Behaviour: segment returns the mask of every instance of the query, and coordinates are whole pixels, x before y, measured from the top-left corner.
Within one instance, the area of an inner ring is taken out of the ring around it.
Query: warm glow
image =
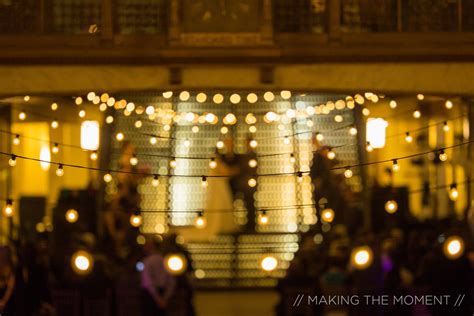
[[[13,216],[14,212],[14,210],[13,205],[11,200],[8,200],[6,203],[5,207],[3,211],[3,213],[6,217],[10,217]]]
[[[138,214],[132,214],[130,218],[130,224],[134,227],[139,227],[142,223],[142,216]]]
[[[265,211],[262,211],[258,216],[258,222],[260,225],[264,225],[268,224],[269,220],[268,216]]]
[[[464,242],[462,238],[458,236],[450,236],[444,243],[443,247],[443,251],[446,257],[449,259],[453,260],[458,258],[461,257],[464,252]]]
[[[374,148],[382,148],[385,146],[386,138],[386,129],[388,125],[387,121],[381,118],[371,118],[367,120],[366,127],[366,141]]]
[[[164,258],[165,264],[165,268],[172,274],[177,275],[182,274],[185,270],[187,265],[186,260],[184,256],[180,254],[169,254]]]
[[[78,212],[74,209],[70,209],[66,212],[65,217],[67,221],[67,222],[71,223],[75,223],[78,219]]]
[[[329,208],[322,210],[321,216],[322,220],[328,223],[331,223],[334,219],[335,214],[333,210],[334,209]]]
[[[363,247],[358,247],[353,249],[351,256],[351,262],[353,266],[357,269],[364,269],[368,268],[371,264],[373,259],[373,254],[371,249],[367,246],[361,246]]]
[[[196,218],[195,222],[195,226],[198,228],[204,228],[206,226],[207,222],[205,218],[202,214],[198,214],[198,216]]]
[[[40,165],[41,169],[45,171],[49,170],[50,167],[51,155],[49,148],[47,145],[45,145],[41,147],[40,152]]]
[[[71,261],[71,265],[73,270],[78,274],[87,274],[91,272],[93,265],[93,259],[92,255],[88,252],[86,251],[80,250],[76,252],[72,255]]]
[[[395,213],[398,209],[398,203],[394,200],[390,200],[385,203],[385,209],[387,213],[391,214]]]
[[[100,130],[99,123],[96,121],[85,121],[81,123],[81,148],[85,150],[91,150],[93,151],[98,149],[99,148],[100,136]]]
[[[267,256],[263,258],[260,264],[262,269],[265,271],[270,272],[276,269],[278,264],[278,260],[275,257],[271,256]]]

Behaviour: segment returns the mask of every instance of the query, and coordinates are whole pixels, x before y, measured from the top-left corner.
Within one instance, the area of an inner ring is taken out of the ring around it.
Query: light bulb
[[[157,142],[157,138],[155,137],[151,137],[149,141],[151,145],[155,145]]]
[[[289,145],[291,142],[288,136],[285,136],[284,141],[283,140],[284,144]]]
[[[385,203],[385,211],[390,214],[391,214],[395,213],[398,209],[398,203],[394,200],[390,200]]]
[[[249,167],[253,168],[257,167],[257,163],[258,164],[256,159],[250,159],[248,163]]]
[[[54,143],[53,147],[52,148],[52,153],[57,154],[59,151],[59,147],[57,143]]]
[[[399,171],[400,169],[400,167],[397,160],[395,160],[397,159],[393,160],[392,170],[395,172]]]
[[[17,134],[12,141],[13,145],[17,145],[16,146],[20,144],[20,135]]]
[[[421,117],[421,112],[419,110],[415,110],[413,113],[413,117],[417,119]]]
[[[449,132],[450,128],[447,122],[444,122],[443,125],[443,131],[445,132]]]
[[[137,212],[130,216],[130,223],[133,227],[137,227],[141,226],[143,220],[141,215]]]
[[[8,162],[9,166],[13,167],[16,166],[17,162],[16,157],[15,155],[12,155]]]
[[[348,167],[347,167],[344,172],[344,176],[347,178],[351,178],[353,175],[353,174],[352,170]]]
[[[461,237],[457,236],[452,236],[445,240],[445,241],[443,245],[443,252],[448,259],[453,260],[457,259],[463,255],[464,251],[464,241]]]
[[[225,148],[224,147],[224,142],[221,140],[220,140],[216,143],[216,147],[219,149]]]
[[[391,100],[389,104],[389,105],[391,109],[395,109],[397,106],[397,102],[395,100]]]
[[[370,142],[367,142],[366,147],[367,152],[372,152],[374,149]]]
[[[405,137],[405,141],[408,143],[412,143],[413,141],[413,137],[409,134],[411,133],[407,132]]]
[[[51,122],[51,126],[54,130],[55,129],[59,126],[59,122],[55,119]]]
[[[94,151],[90,153],[90,158],[92,161],[96,161],[98,159],[98,155],[96,151]]]
[[[177,164],[176,160],[175,159],[171,159],[173,160],[170,160],[169,164],[171,168],[176,168]]]
[[[124,134],[122,132],[118,132],[116,135],[116,140],[119,141],[123,141],[124,139]]]
[[[58,108],[58,104],[56,103],[52,103],[51,105],[51,109],[52,111],[56,111]]]
[[[103,180],[107,183],[111,182],[113,178],[111,174],[110,173],[106,173],[103,177]]]
[[[251,148],[256,148],[258,145],[257,141],[255,140],[251,140],[249,144]]]
[[[452,184],[449,191],[449,196],[452,201],[456,201],[457,200],[459,196],[459,192],[456,184]]]
[[[275,257],[271,256],[267,256],[263,258],[260,264],[262,269],[267,272],[270,272],[276,269],[278,265],[278,261]]]
[[[256,179],[252,178],[248,180],[248,183],[249,187],[253,187],[252,188],[256,186],[257,184],[257,183]]]
[[[23,120],[22,121],[26,119],[26,113],[23,111],[21,111],[18,115],[19,120]]]
[[[79,117],[84,118],[86,115],[86,111],[84,110],[80,110],[78,114]]]
[[[318,132],[317,134],[316,132],[316,138],[319,142],[320,141],[324,140],[324,138],[323,134],[322,134]]]
[[[130,163],[132,166],[136,166],[138,163],[138,157],[137,159],[136,154],[133,154],[131,158],[130,159]]]
[[[293,153],[292,155],[291,153],[290,158],[290,163],[295,163],[296,161],[296,159]]]
[[[444,162],[447,161],[448,157],[446,153],[445,154],[444,150],[441,150],[439,154],[439,157],[440,161]]]
[[[303,180],[303,175],[301,171],[300,170],[297,174],[297,178],[299,183],[301,183]]]
[[[446,108],[448,109],[452,109],[453,107],[453,102],[449,100],[446,100],[445,105]]]
[[[262,210],[264,211],[261,211],[258,217],[258,222],[260,225],[264,225],[268,224],[269,220],[268,215],[267,217],[266,211]]]
[[[78,212],[74,209],[69,209],[65,214],[66,221],[70,223],[72,223],[77,222],[78,218]]]
[[[187,138],[183,143],[185,147],[190,147],[191,143],[189,139],[188,141]]]
[[[325,208],[321,213],[321,218],[324,222],[329,223],[331,223],[334,219],[335,215],[334,210],[330,208]]]
[[[421,101],[422,100],[424,100],[425,96],[422,94],[417,94],[417,99]]]
[[[14,213],[13,202],[11,199],[8,199],[6,202],[5,208],[4,208],[3,212],[6,217],[10,217],[13,216]]]
[[[352,127],[349,129],[349,133],[352,137],[353,136],[357,135],[357,129],[354,127]]]
[[[64,171],[63,166],[61,163],[56,170],[56,175],[60,177],[62,177],[64,175]]]
[[[209,166],[211,169],[215,169],[217,166],[217,161],[216,163],[215,158],[211,158],[210,163],[209,161]]]
[[[367,246],[364,246],[360,247],[354,248],[351,254],[351,262],[352,264],[355,268],[360,270],[365,269],[371,265],[373,258],[373,253],[371,249]]]
[[[208,185],[207,177],[206,176],[202,176],[201,181],[201,186],[203,187],[207,187]]]
[[[327,154],[327,158],[331,160],[333,160],[336,156],[335,152],[331,149],[330,149]]]
[[[152,180],[152,186],[157,187],[158,187],[159,183],[159,179],[158,175],[154,175],[154,178]]]
[[[202,212],[199,212],[195,220],[195,225],[197,228],[201,228],[201,229],[205,227],[207,223],[207,222]]]
[[[71,264],[72,268],[76,273],[81,275],[85,275],[89,274],[92,270],[94,263],[94,259],[90,253],[86,251],[82,250],[78,250],[80,251],[75,252],[71,258]]]

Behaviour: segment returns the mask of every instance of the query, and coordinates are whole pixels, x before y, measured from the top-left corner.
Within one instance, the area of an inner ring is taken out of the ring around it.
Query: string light
[[[351,127],[349,130],[349,134],[352,136],[356,136],[357,134],[357,129],[355,127]]]
[[[392,169],[394,172],[398,172],[400,169],[400,165],[399,165],[397,160],[395,158],[393,161]]]
[[[215,169],[217,166],[217,161],[216,163],[215,158],[211,158],[210,163],[209,161],[209,166],[211,169]]]
[[[291,142],[288,136],[285,136],[284,141],[283,140],[284,144],[289,145]]]
[[[190,147],[191,143],[190,140],[186,139],[185,141],[184,139],[183,145],[186,147]]]
[[[199,131],[199,127],[196,125],[195,124],[192,128],[192,132],[194,133],[198,133]]]
[[[249,167],[254,168],[258,167],[257,166],[257,160],[255,159],[250,159],[248,165],[249,163]]]
[[[149,141],[151,145],[155,145],[157,142],[157,138],[155,137],[151,137]]]
[[[16,134],[12,141],[13,145],[14,145],[18,146],[20,143],[20,135],[17,134],[17,136]]]
[[[457,236],[452,236],[445,240],[445,241],[443,245],[443,251],[445,255],[448,259],[453,260],[457,259],[463,255],[464,251],[464,241],[461,237]]]
[[[203,187],[207,187],[208,185],[207,177],[206,176],[202,176],[201,181],[201,186]]]
[[[389,105],[391,109],[395,109],[397,106],[397,102],[395,100],[391,100],[389,104]]]
[[[292,95],[290,91],[286,90],[282,90],[280,93],[280,95],[282,98],[286,100],[291,98]]]
[[[440,161],[444,162],[447,161],[448,157],[448,156],[445,152],[444,150],[441,150],[439,154],[439,157]]]
[[[351,178],[353,175],[353,173],[351,169],[349,168],[351,167],[346,167],[345,171],[344,172],[344,176],[347,178]]]
[[[417,94],[417,99],[421,101],[422,100],[424,100],[425,96],[422,94]]]
[[[27,102],[30,100],[30,96],[26,95],[24,97],[24,101]]]
[[[273,93],[269,91],[267,92],[265,92],[263,98],[264,96],[264,100],[268,102],[269,102],[273,101],[275,97]]]
[[[316,134],[316,139],[320,142],[324,140],[324,138],[323,134],[322,134],[318,132]]]
[[[260,265],[263,270],[267,272],[270,272],[276,269],[278,265],[278,260],[273,256],[265,256],[261,261]]]
[[[63,166],[62,164],[59,164],[57,169],[56,170],[56,174],[58,177],[62,177],[64,175],[64,171]]]
[[[113,178],[111,174],[109,173],[111,172],[107,172],[103,177],[104,182],[109,183],[111,182]]]
[[[137,228],[141,226],[142,222],[142,216],[137,212],[136,212],[130,216],[130,223],[133,227]]]
[[[290,155],[290,163],[294,164],[296,161],[296,159],[293,153],[291,154]]]
[[[175,159],[171,159],[173,160],[170,160],[169,164],[171,168],[174,168],[172,169],[176,168],[177,164],[177,163]]]
[[[157,187],[158,187],[159,183],[159,179],[158,175],[154,175],[153,179],[152,180],[152,186]]]
[[[125,136],[124,135],[122,132],[118,132],[116,135],[116,140],[119,141],[123,141]]]
[[[4,208],[3,213],[6,217],[12,217],[14,213],[13,202],[11,199],[7,199],[6,204]]]
[[[27,119],[25,118],[27,117],[25,112],[23,111],[21,111],[18,115],[19,120],[23,121],[23,120]]]
[[[92,161],[96,161],[98,158],[98,156],[97,151],[94,151],[90,153],[90,158]]]
[[[11,155],[11,156],[8,162],[9,166],[13,167],[17,165],[16,155],[15,157],[15,155]]]
[[[217,104],[221,104],[224,100],[224,99],[223,95],[218,93],[219,94],[215,94],[213,97],[213,102]]]
[[[327,154],[327,158],[330,160],[333,160],[336,156],[335,152],[331,149],[330,148]]]
[[[456,201],[457,200],[459,196],[459,192],[455,183],[453,183],[450,187],[449,193],[449,197],[452,201]]]
[[[55,118],[51,123],[51,127],[54,129],[58,128],[59,124],[59,123]]]
[[[52,111],[56,111],[58,108],[58,104],[56,103],[52,103],[51,105],[51,109]]]
[[[298,181],[300,184],[303,180],[303,173],[300,171],[298,171],[297,176]]]
[[[415,110],[413,113],[413,117],[416,119],[417,119],[421,117],[421,112],[419,110]]]
[[[385,211],[390,214],[391,214],[395,213],[398,209],[398,203],[394,200],[390,200],[385,203]]]
[[[179,95],[179,99],[182,101],[188,101],[190,97],[190,93],[187,91],[182,91]]]
[[[360,246],[362,247],[357,247],[352,250],[351,257],[351,262],[353,266],[357,269],[362,270],[367,268],[371,265],[373,258],[373,253],[370,247],[366,246]]]
[[[165,263],[165,267],[168,272],[174,275],[179,275],[183,273],[186,269],[187,265],[187,262],[185,258],[182,254],[168,254],[164,259]]]
[[[202,211],[199,211],[195,220],[195,225],[196,227],[201,229],[205,227],[207,223],[206,219],[204,218],[203,213]]]
[[[59,147],[58,143],[54,143],[53,147],[52,148],[52,152],[53,154],[57,154],[59,151]]]
[[[241,100],[241,99],[240,95],[236,94],[232,94],[230,97],[230,102],[234,104],[238,104]]]
[[[453,102],[449,100],[446,100],[445,105],[446,109],[452,109],[453,107]]]
[[[204,93],[198,93],[196,96],[196,101],[200,103],[204,103],[206,101],[207,97],[208,96]]]
[[[368,141],[367,140],[366,147],[367,152],[372,152],[374,149],[370,142]]]
[[[257,102],[258,100],[258,96],[254,93],[249,93],[247,96],[247,100],[249,103],[253,103],[252,104]]]
[[[71,266],[74,271],[78,274],[82,275],[86,275],[90,273],[93,267],[94,261],[92,255],[88,252],[83,250],[79,250],[72,255],[71,260]]]
[[[80,118],[84,118],[86,115],[86,111],[84,110],[80,110],[78,114]]]
[[[251,148],[256,148],[258,146],[258,142],[257,141],[253,139],[254,140],[251,140],[249,144]]]
[[[222,140],[218,140],[220,141],[217,141],[216,146],[219,150],[220,149],[224,148],[225,145],[223,141]]]
[[[445,121],[443,124],[443,131],[445,132],[449,132],[450,128],[447,122]]]
[[[321,214],[321,217],[324,222],[331,223],[334,219],[335,215],[334,210],[330,208],[327,208],[323,210]]]
[[[253,187],[252,188],[256,186],[257,184],[257,180],[253,178],[251,178],[248,180],[248,183],[249,187]]]
[[[66,221],[70,223],[74,223],[77,222],[78,218],[78,212],[74,209],[69,209],[65,214]]]
[[[89,92],[87,95],[87,99],[90,101],[93,101],[96,96],[97,95],[93,92]]]
[[[133,154],[129,161],[132,166],[136,166],[138,163],[138,157],[137,159],[136,154]]]
[[[263,210],[259,213],[258,218],[258,223],[261,225],[266,225],[269,221],[269,219],[265,210]]]
[[[413,138],[410,134],[409,132],[406,132],[405,140],[407,143],[411,143],[413,142]]]

